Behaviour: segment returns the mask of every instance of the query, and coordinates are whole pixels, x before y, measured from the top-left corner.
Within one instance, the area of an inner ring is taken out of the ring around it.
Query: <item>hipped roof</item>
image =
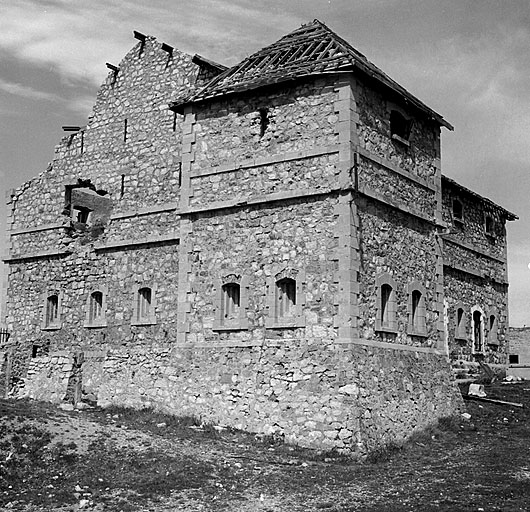
[[[171,109],[182,113],[184,106],[225,95],[243,92],[265,86],[308,76],[358,70],[372,78],[385,87],[400,95],[403,99],[446,128],[453,130],[452,126],[440,115],[431,109],[388,76],[348,43],[317,19],[290,33],[271,45],[264,48],[217,76],[203,88],[182,99],[171,104]]]

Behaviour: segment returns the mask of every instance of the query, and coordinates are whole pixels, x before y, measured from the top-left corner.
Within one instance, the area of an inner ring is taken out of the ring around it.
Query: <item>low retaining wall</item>
[[[83,394],[95,396],[99,406],[115,404],[136,407],[152,407],[181,416],[196,416],[207,422],[231,426],[249,431],[284,436],[286,440],[304,446],[362,453],[386,443],[403,441],[413,432],[457,411],[463,402],[452,380],[449,362],[441,354],[398,350],[353,344],[340,345],[324,340],[311,344],[303,340],[290,340],[288,344],[275,342],[251,345],[237,344],[221,346],[160,346],[147,349],[86,352],[75,360],[82,362],[79,379]],[[59,401],[68,397],[68,385],[75,368],[74,359],[61,353],[33,359],[25,383],[25,393],[32,398]]]

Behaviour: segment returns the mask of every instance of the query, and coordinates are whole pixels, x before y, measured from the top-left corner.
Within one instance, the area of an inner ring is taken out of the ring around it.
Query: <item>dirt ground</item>
[[[510,384],[497,383],[485,387],[488,397],[524,404],[522,408],[513,406],[466,400],[470,420],[459,417],[415,435],[406,445],[376,452],[363,462],[289,446],[271,439],[209,426],[198,426],[193,419],[177,419],[163,415],[122,409],[65,411],[53,405],[23,400],[0,400],[0,510],[35,511],[216,511],[237,512],[324,511],[329,512],[378,511],[530,511],[530,382]]]

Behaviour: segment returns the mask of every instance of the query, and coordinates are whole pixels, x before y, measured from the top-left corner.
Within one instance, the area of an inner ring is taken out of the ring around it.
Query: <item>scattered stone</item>
[[[74,410],[74,406],[72,404],[66,403],[62,403],[60,404],[59,404],[58,408],[65,411],[72,411]]]
[[[484,385],[472,383],[469,387],[468,394],[468,395],[482,397],[486,397],[486,394],[484,389]]]
[[[469,421],[471,419],[471,415],[468,413],[462,413],[461,416],[463,419]]]
[[[167,427],[166,426],[168,425],[164,422],[162,422],[155,425],[159,428]]]

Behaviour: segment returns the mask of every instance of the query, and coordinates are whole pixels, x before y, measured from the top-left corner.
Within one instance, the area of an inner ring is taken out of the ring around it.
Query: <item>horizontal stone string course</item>
[[[428,222],[432,224],[436,224],[435,218],[415,208],[397,201],[389,196],[385,195],[366,186],[361,186],[358,191],[359,193],[377,201],[384,203],[389,206]]]
[[[485,257],[499,262],[505,264],[506,262],[506,257],[499,257],[489,252],[487,252],[468,243],[461,240],[457,240],[449,235],[442,235],[443,240],[464,248],[469,250],[475,253]]]
[[[35,259],[41,259],[59,257],[65,257],[71,254],[73,251],[65,251],[52,250],[48,251],[45,251],[37,253],[23,255],[19,255],[5,258],[1,261],[8,262],[14,262]]]
[[[437,189],[436,185],[425,179],[405,171],[400,168],[387,160],[374,154],[362,147],[358,147],[357,152],[365,158],[384,167],[389,170],[428,189],[432,191],[436,191]]]
[[[216,174],[230,172],[240,169],[244,169],[286,162],[295,160],[299,160],[338,153],[339,149],[336,145],[325,147],[317,147],[302,151],[282,153],[266,157],[261,157],[253,159],[237,160],[210,168],[198,169],[193,170],[190,174],[191,178],[200,177]]]

